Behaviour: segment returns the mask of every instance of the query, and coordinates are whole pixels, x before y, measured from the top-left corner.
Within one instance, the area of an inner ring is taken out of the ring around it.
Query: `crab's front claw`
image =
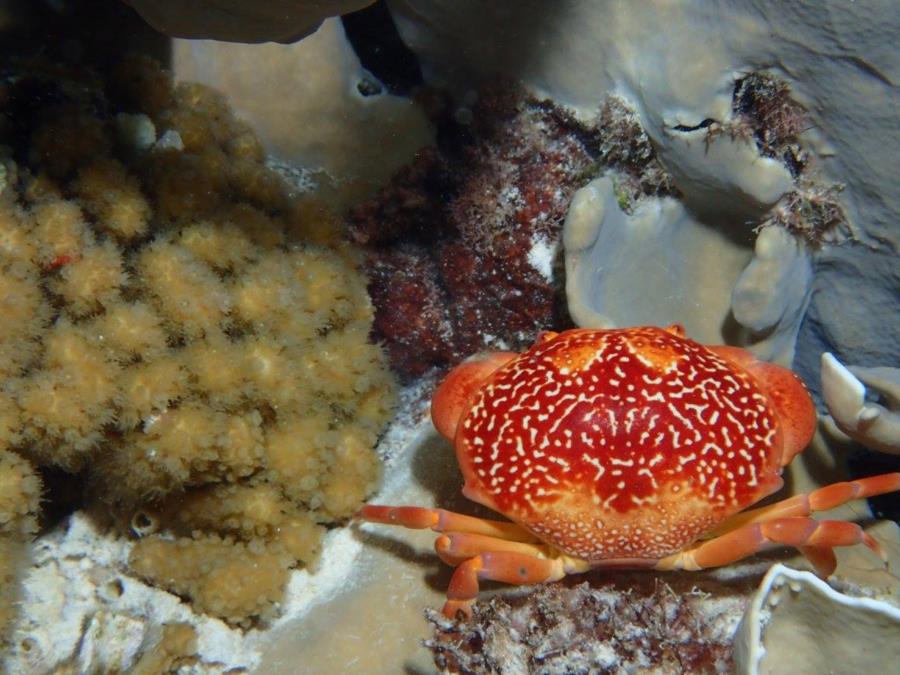
[[[495,371],[519,355],[513,352],[489,352],[471,356],[451,370],[441,383],[433,395],[431,410],[433,423],[438,432],[450,441],[454,440],[458,424],[474,396]]]
[[[467,618],[471,617],[471,605],[479,593],[479,580],[493,580],[515,585],[528,585],[558,580],[567,575],[562,560],[541,558],[531,554],[511,551],[486,551],[476,556],[468,559],[457,566],[447,590],[448,599],[443,608],[443,614],[449,618],[456,618],[458,612],[462,612]]]

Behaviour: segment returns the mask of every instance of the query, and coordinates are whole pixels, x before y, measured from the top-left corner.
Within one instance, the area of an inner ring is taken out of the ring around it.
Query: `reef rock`
[[[739,675],[796,672],[847,674],[891,672],[900,659],[900,645],[896,638],[900,629],[900,607],[874,598],[852,596],[839,592],[809,572],[794,570],[777,563],[769,571],[747,609],[736,633],[734,649],[735,670]],[[864,649],[863,644],[874,645]]]
[[[734,95],[746,74],[764,67],[787,82],[810,117],[800,136],[817,161],[816,176],[825,182],[845,185],[840,197],[849,227],[844,243],[827,245],[818,255],[808,318],[800,328],[797,366],[817,390],[819,353],[830,349],[849,362],[869,365],[898,363],[898,277],[895,269],[900,215],[900,187],[895,180],[900,160],[884,136],[896,124],[897,70],[893,37],[900,29],[900,16],[889,3],[865,6],[837,1],[796,3],[788,13],[776,0],[718,3],[713,11],[702,1],[608,4],[582,0],[561,4],[536,1],[486,4],[469,0],[392,0],[401,35],[421,59],[426,80],[448,85],[462,95],[480,81],[500,76],[519,78],[541,93],[578,110],[585,117],[595,116],[605,96],[614,92],[633,104],[663,163],[692,208],[752,212],[767,208],[789,186],[784,169],[769,157],[751,158],[754,149],[739,138],[718,137],[706,147],[710,131],[727,126]],[[728,276],[737,277],[748,256]]]
[[[744,232],[743,241],[705,223],[672,197],[643,199],[630,215],[620,210],[613,180],[604,176],[581,189],[574,197],[564,228],[567,297],[572,318],[581,326],[608,327],[632,325],[682,323],[690,335],[703,342],[716,343],[729,342],[750,346],[761,358],[790,362],[795,338],[806,302],[812,273],[808,252],[788,231],[770,226],[761,232],[752,251],[748,244],[752,233]]]
[[[432,140],[432,132],[423,110],[409,98],[393,95],[365,69],[351,47],[339,19],[328,19],[314,34],[295,44],[241,44],[212,41],[173,40],[172,70],[179,81],[203,82],[222,92],[241,117],[253,126],[270,155],[292,173],[299,176],[308,186],[315,185],[332,192],[335,198],[350,201],[372,193]]]
[[[294,0],[290,2],[261,2],[247,3],[240,0],[217,0],[213,2],[186,3],[175,0],[125,0],[141,14],[144,19],[158,30],[169,35],[187,38],[202,38],[254,43],[268,41],[289,42],[300,39],[316,31],[324,20],[341,13],[350,12],[370,4],[373,0]]]

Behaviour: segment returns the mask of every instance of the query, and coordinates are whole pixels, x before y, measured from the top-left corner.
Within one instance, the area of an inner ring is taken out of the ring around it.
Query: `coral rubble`
[[[347,519],[379,481],[380,465],[373,448],[392,407],[393,383],[380,348],[367,341],[373,315],[358,254],[341,240],[340,223],[321,206],[294,193],[266,164],[261,145],[215,91],[195,84],[174,85],[168,75],[147,58],[124,60],[109,81],[70,82],[26,71],[1,82],[7,133],[0,140],[9,146],[5,186],[0,195],[0,277],[5,315],[0,335],[0,367],[5,395],[0,438],[0,544],[4,579],[14,552],[7,543],[32,534],[39,490],[35,468],[62,468],[84,484],[88,506],[98,505],[142,538],[132,552],[131,569],[146,579],[191,599],[197,607],[240,625],[276,609],[290,567],[315,561],[326,525]],[[3,583],[5,597],[16,584]]]
[[[483,348],[519,348],[530,342],[539,330],[568,326],[553,272],[563,217],[571,195],[595,169],[596,143],[591,130],[556,105],[524,93],[512,84],[484,86],[468,106],[438,113],[438,148],[424,152],[374,199],[352,210],[350,217],[352,238],[368,247],[372,271],[369,288],[376,308],[375,335],[385,342],[393,367],[406,377],[414,377],[434,368],[444,368]]]
[[[563,584],[539,586],[523,594],[495,596],[474,606],[474,617],[469,623],[450,620],[430,610],[428,616],[436,635],[425,644],[432,650],[436,664],[443,673],[593,673],[656,672],[725,673],[731,670],[731,634],[743,601],[734,598],[703,608],[709,595],[697,590],[677,594],[658,580],[653,584],[641,584],[638,588],[624,591],[611,583],[595,588],[585,581],[571,588]]]

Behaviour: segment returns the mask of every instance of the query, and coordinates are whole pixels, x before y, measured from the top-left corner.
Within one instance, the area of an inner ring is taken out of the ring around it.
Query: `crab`
[[[436,508],[366,504],[357,515],[366,521],[437,531],[436,552],[443,561],[456,567],[448,587],[445,616],[469,616],[482,579],[522,585],[545,582],[599,568],[700,569],[726,565],[775,545],[799,548],[822,578],[836,570],[835,547],[863,544],[885,558],[879,544],[856,523],[813,519],[811,513],[831,509],[850,500],[900,490],[900,472],[831,485],[747,511],[751,506],[782,488],[781,470],[810,443],[816,427],[816,409],[802,381],[789,369],[757,360],[749,351],[729,346],[706,346],[685,337],[683,328],[675,324],[667,328],[585,329],[542,333],[525,353],[495,352],[473,357],[451,371],[432,396],[432,419],[437,431],[454,443],[466,497],[505,516],[509,521],[482,519]]]

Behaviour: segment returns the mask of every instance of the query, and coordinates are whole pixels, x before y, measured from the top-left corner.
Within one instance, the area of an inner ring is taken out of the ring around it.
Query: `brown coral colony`
[[[262,148],[247,126],[235,118],[219,94],[199,85],[177,85],[150,59],[125,61],[108,88],[75,86],[28,77],[6,83],[0,100],[15,101],[19,110],[6,110],[13,156],[3,162],[5,185],[0,187],[0,280],[3,309],[0,362],[4,383],[0,453],[0,570],[5,569],[11,546],[33,533],[40,492],[36,467],[60,468],[85,479],[90,502],[110,506],[125,524],[141,512],[131,567],[145,579],[191,599],[196,607],[238,624],[272,613],[282,595],[290,567],[314,561],[326,525],[348,518],[378,482],[380,464],[373,448],[391,409],[393,382],[380,348],[367,341],[373,314],[356,254],[341,241],[339,223],[320,206],[294,196],[280,177],[265,166]]]

